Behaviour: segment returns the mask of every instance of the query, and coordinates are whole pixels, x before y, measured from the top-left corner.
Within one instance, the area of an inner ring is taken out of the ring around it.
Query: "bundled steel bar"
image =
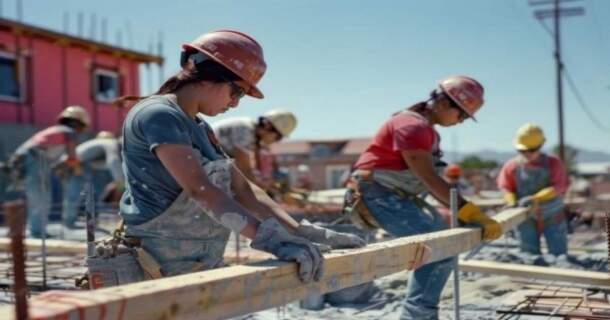
[[[3,206],[9,228],[9,233],[11,240],[11,250],[13,258],[14,290],[15,297],[16,319],[21,320],[28,319],[27,300],[27,288],[25,270],[25,258],[23,242],[25,223],[25,206],[22,200],[6,202]]]

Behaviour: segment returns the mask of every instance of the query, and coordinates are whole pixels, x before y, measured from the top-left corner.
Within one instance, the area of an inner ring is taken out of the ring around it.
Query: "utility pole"
[[[559,156],[562,161],[565,161],[564,127],[563,106],[563,63],[561,57],[560,17],[580,16],[584,14],[584,7],[579,7],[561,8],[560,3],[579,1],[581,0],[530,0],[529,3],[531,6],[546,5],[553,5],[552,9],[535,10],[534,15],[536,19],[541,20],[548,18],[553,18],[554,26],[553,34],[555,43],[554,54],[556,65],[556,84],[557,100],[558,116],[559,138]]]

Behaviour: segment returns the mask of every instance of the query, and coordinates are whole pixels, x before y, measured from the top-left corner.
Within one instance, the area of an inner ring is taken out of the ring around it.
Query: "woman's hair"
[[[213,60],[209,59],[196,64],[194,62],[190,61],[177,73],[165,81],[157,91],[153,95],[160,95],[174,92],[187,85],[192,83],[196,83],[204,81],[208,81],[214,83],[222,83],[230,81],[236,81],[241,80],[238,76],[223,66]],[[113,103],[120,107],[129,102],[137,102],[150,96],[150,95],[147,96],[123,96],[116,99]]]

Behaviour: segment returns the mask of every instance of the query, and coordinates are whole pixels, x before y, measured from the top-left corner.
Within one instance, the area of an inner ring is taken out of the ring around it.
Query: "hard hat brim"
[[[222,66],[229,70],[234,74],[239,77],[238,72],[228,65],[213,55],[206,51],[200,48],[194,46],[189,43],[186,43],[182,45],[183,50],[190,52],[196,51],[200,52]],[[264,95],[260,89],[253,85],[251,85],[249,89],[246,93],[248,95],[255,98],[262,99],[264,98]]]

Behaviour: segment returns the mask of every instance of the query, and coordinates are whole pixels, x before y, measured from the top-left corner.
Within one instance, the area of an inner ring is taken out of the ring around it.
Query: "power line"
[[[564,64],[563,68],[566,79],[571,90],[582,109],[587,116],[595,125],[599,129],[608,133],[610,133],[610,128],[599,121],[593,114],[582,96],[576,86],[572,78],[565,65]]]

